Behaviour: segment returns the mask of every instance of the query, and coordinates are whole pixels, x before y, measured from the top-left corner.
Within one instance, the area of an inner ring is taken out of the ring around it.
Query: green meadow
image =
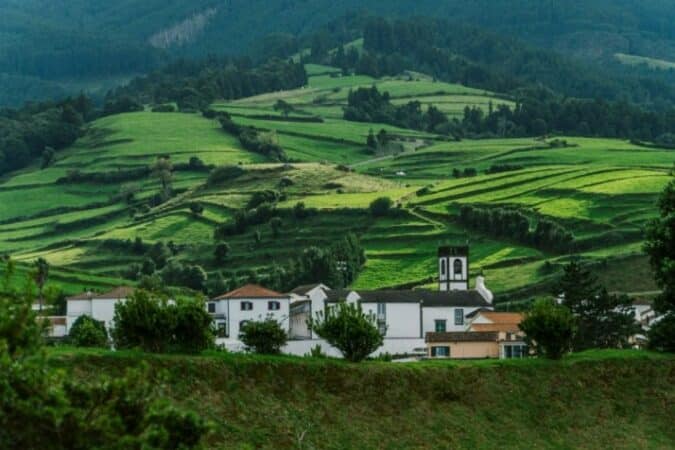
[[[31,261],[42,255],[54,266],[52,282],[70,292],[119,284],[128,266],[143,259],[119,246],[138,237],[149,243],[170,241],[181,247],[176,259],[203,266],[208,274],[257,271],[262,283],[271,264],[283,264],[310,245],[326,245],[350,231],[358,234],[369,258],[355,286],[361,288],[434,285],[436,247],[445,243],[468,243],[471,247],[471,275],[483,273],[500,300],[546,292],[570,255],[486,234],[461,224],[457,217],[461,205],[517,209],[533,220],[548,219],[568,229],[581,245],[577,253],[611,283],[610,290],[637,293],[654,289],[650,276],[620,277],[621,272],[649,274],[641,246],[643,225],[656,214],[655,199],[670,179],[675,154],[672,150],[645,147],[619,140],[562,136],[546,138],[491,139],[451,141],[447,137],[380,124],[343,121],[342,112],[350,89],[374,85],[390,94],[396,105],[414,100],[437,106],[450,117],[459,117],[466,106],[484,108],[512,102],[496,94],[437,81],[418,73],[383,79],[340,75],[339,69],[308,64],[309,84],[303,88],[213,104],[213,108],[229,112],[235,122],[272,133],[289,157],[290,164],[275,163],[242,148],[237,138],[221,130],[219,123],[196,114],[139,112],[104,117],[90,124],[86,134],[71,147],[57,153],[55,164],[45,169],[33,166],[0,179],[0,252],[10,254],[20,261],[24,276]],[[159,190],[159,182],[150,172],[122,182],[73,182],[65,178],[74,171],[108,174],[146,168],[161,156],[169,156],[174,164],[185,164],[194,156],[211,165],[239,165],[245,171],[240,177],[207,186],[208,171],[184,169],[173,171],[174,198],[157,207],[144,206]],[[254,194],[269,189],[283,195],[278,204],[283,223],[280,235],[275,237],[268,223],[227,238],[232,250],[225,263],[218,266],[213,260],[213,232],[218,224],[231,221],[236,211],[245,207]],[[369,132],[384,129],[403,145],[399,154],[371,154],[364,145]],[[368,209],[370,202],[383,195],[393,199],[397,212],[389,217],[373,218]],[[317,213],[306,219],[296,219],[290,211],[300,201]],[[294,106],[287,119],[272,107],[281,98]],[[192,203],[200,203],[205,209],[199,216],[189,210]],[[476,176],[454,176],[465,169],[475,169]],[[508,170],[489,174],[491,168],[502,166]],[[260,231],[261,243],[254,243],[253,232]],[[121,194],[134,191],[131,202]]]

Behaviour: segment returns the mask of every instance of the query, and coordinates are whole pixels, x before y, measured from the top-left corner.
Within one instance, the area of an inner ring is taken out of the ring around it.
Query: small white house
[[[108,333],[113,328],[113,324],[115,309],[115,305],[119,302],[124,302],[134,291],[134,287],[120,286],[106,293],[100,294],[88,292],[67,298],[66,330],[68,334],[72,326],[79,316],[87,315],[96,320],[104,322]]]
[[[288,332],[290,327],[289,323],[290,303],[290,294],[282,294],[254,284],[249,284],[207,301],[207,310],[212,316],[218,332],[218,343],[232,349],[238,349],[242,345],[239,339],[240,330],[247,321],[258,321],[270,318],[275,320]]]

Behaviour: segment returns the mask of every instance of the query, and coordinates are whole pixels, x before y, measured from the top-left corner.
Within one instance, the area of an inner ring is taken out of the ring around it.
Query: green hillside
[[[218,353],[196,357],[174,356],[155,356],[130,352],[108,352],[62,348],[49,351],[50,365],[65,370],[71,380],[93,382],[103,374],[115,377],[142,361],[148,365],[152,377],[165,376],[160,384],[162,397],[168,401],[198,412],[212,423],[212,433],[205,439],[208,448],[241,449],[488,449],[496,448],[521,449],[526,441],[528,448],[643,449],[670,449],[675,436],[673,429],[673,372],[675,361],[669,356],[636,351],[594,351],[576,354],[558,362],[537,359],[500,361],[436,361],[409,363],[368,362],[357,365],[328,359],[252,356]]]
[[[263,284],[272,264],[282,265],[310,245],[327,245],[349,232],[359,234],[369,260],[355,285],[360,288],[433,285],[436,247],[443,242],[468,242],[471,246],[471,269],[474,275],[484,272],[489,286],[499,294],[545,292],[569,253],[482,231],[459,220],[460,206],[516,210],[527,216],[533,230],[541,220],[551,221],[573,234],[575,249],[611,283],[611,290],[634,292],[654,290],[651,277],[623,276],[616,266],[632,273],[646,273],[646,258],[641,254],[642,225],[656,214],[655,200],[669,179],[674,158],[672,150],[647,147],[611,139],[564,137],[448,141],[447,137],[380,124],[344,121],[341,114],[350,88],[374,86],[390,93],[392,103],[414,100],[439,107],[452,119],[466,106],[486,108],[510,101],[495,94],[432,80],[419,73],[384,79],[341,75],[331,67],[309,66],[310,80],[307,87],[214,104],[213,109],[229,112],[235,122],[272,133],[292,161],[288,164],[270,163],[262,155],[245,150],[236,137],[223,131],[217,121],[196,114],[141,112],[109,116],[91,123],[86,134],[71,147],[58,153],[54,164],[41,170],[36,165],[5,177],[0,183],[0,236],[3,251],[26,263],[41,255],[56,267],[52,281],[70,292],[120,282],[131,264],[144,259],[128,249],[131,242],[139,237],[147,244],[171,241],[179,250],[176,260],[202,266],[212,276],[221,271],[228,279],[254,270]],[[283,226],[277,238],[267,223],[225,238],[232,249],[225,264],[215,264],[213,233],[218,224],[227,223],[260,191],[279,191]],[[175,197],[158,207],[147,206],[160,187],[148,167],[161,156],[171,156]],[[375,155],[366,149],[366,136],[384,128],[400,149]],[[367,209],[372,199],[389,196],[401,210],[387,218],[374,218]],[[208,184],[209,166],[238,165],[243,171],[239,177]],[[300,221],[290,212],[299,201],[319,213]],[[294,106],[287,118],[272,107],[280,98]],[[196,202],[205,208],[199,216],[189,209]],[[475,169],[476,176],[460,176],[467,170]],[[256,244],[252,233],[261,232],[261,241]],[[191,166],[190,159],[198,158],[203,165]]]

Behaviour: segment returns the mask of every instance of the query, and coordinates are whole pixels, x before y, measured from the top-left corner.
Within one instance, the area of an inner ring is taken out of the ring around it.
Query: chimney
[[[494,296],[492,292],[485,286],[485,280],[483,276],[478,276],[476,279],[476,290],[488,303],[492,304]]]

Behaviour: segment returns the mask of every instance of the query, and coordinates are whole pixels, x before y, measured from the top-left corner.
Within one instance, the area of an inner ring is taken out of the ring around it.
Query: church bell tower
[[[468,246],[441,246],[438,250],[439,278],[439,291],[464,290],[468,290],[469,284],[468,279],[469,269],[468,264],[469,250]]]

